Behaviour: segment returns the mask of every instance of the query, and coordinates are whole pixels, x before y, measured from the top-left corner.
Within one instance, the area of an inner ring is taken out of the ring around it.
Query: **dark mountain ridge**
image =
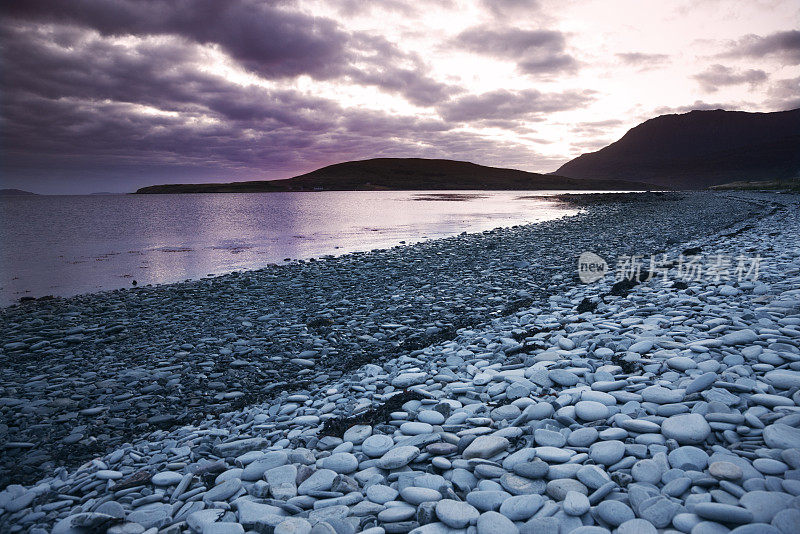
[[[550,174],[542,174],[513,169],[489,167],[468,162],[440,159],[406,158],[376,158],[367,160],[351,161],[330,165],[302,175],[283,180],[198,184],[170,184],[145,187],[137,190],[136,194],[173,193],[211,193],[342,190],[573,190],[645,190],[649,188],[647,184],[615,180],[588,180],[571,178]]]
[[[34,196],[37,194],[28,191],[17,189],[9,188],[7,189],[0,189],[0,196]]]
[[[738,180],[779,180],[800,176],[800,109],[769,113],[716,110],[704,111],[698,110],[683,114],[664,115],[649,120],[629,130],[621,139],[598,151],[581,155],[560,167],[554,174],[583,179],[610,179],[643,181],[658,186],[682,189],[697,189]]]

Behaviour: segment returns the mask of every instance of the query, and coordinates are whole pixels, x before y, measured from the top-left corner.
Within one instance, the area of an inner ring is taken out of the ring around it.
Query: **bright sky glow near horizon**
[[[2,186],[46,193],[128,192],[152,184],[286,178],[335,162],[376,157],[436,157],[551,173],[569,159],[612,143],[638,123],[661,114],[720,108],[750,111],[777,111],[800,107],[800,4],[796,0],[618,1],[589,0],[357,1],[163,0],[29,0],[0,6],[0,52],[4,66],[0,84],[0,168]]]

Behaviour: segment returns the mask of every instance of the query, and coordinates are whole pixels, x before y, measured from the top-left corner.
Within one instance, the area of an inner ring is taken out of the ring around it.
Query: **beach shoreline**
[[[3,309],[3,357],[8,371],[3,387],[16,389],[22,400],[15,406],[4,405],[5,441],[37,444],[33,451],[55,453],[57,463],[75,464],[108,447],[152,429],[168,428],[268,399],[277,392],[312,383],[322,383],[364,363],[418,349],[455,335],[459,328],[484,323],[571,287],[576,283],[576,258],[587,249],[610,259],[618,255],[640,253],[649,239],[651,249],[697,237],[709,227],[731,225],[751,215],[751,202],[711,193],[671,193],[638,195],[639,202],[591,202],[580,215],[533,225],[499,229],[370,252],[291,264],[173,284],[82,295],[65,299],[41,300]],[[28,469],[27,448],[7,449],[4,458],[8,474]],[[18,418],[19,410],[46,394],[44,417]],[[66,386],[50,383],[48,377],[78,376],[89,368],[92,374]],[[636,211],[652,225],[648,233],[625,242],[643,222],[635,222]],[[111,394],[98,399],[93,383],[110,380]],[[307,360],[290,364],[294,380],[282,380],[286,361]],[[13,426],[16,420],[34,426],[34,434]],[[609,233],[609,238],[597,240],[597,227]],[[42,433],[41,421],[59,421]],[[47,465],[54,460],[48,455],[33,459]],[[696,212],[703,220],[678,221]],[[44,372],[39,360],[54,364],[51,370]],[[672,219],[675,235],[665,234]],[[3,483],[30,479],[12,476]],[[400,326],[381,328],[389,322]]]
[[[535,321],[537,315],[552,316],[553,306],[573,310],[588,297],[596,302],[613,281],[609,278],[595,286],[578,284],[576,259],[580,252],[591,251],[608,260],[622,254],[676,254],[688,247],[713,248],[778,217],[795,198],[758,194],[671,193],[642,201],[591,204],[577,216],[533,225],[453,237],[400,248],[296,264],[187,283],[30,303],[3,310],[3,357],[7,370],[3,383],[4,462],[9,482],[55,481],[63,495],[65,484],[112,497],[114,483],[92,474],[111,468],[113,451],[154,450],[151,443],[205,442],[211,437],[233,442],[256,431],[265,446],[284,448],[298,437],[308,446],[315,426],[360,412],[407,387],[424,392],[425,377],[436,376],[433,356],[468,350],[477,358],[509,363],[511,370],[552,346],[551,331],[574,338],[564,324]],[[21,511],[7,512],[0,520],[23,525],[50,524],[78,506],[88,512],[97,503],[79,499],[25,522]],[[127,458],[125,472],[142,463],[152,471],[187,468],[189,459],[157,462]],[[371,389],[377,369],[393,369],[381,394]],[[46,503],[42,493],[27,489],[31,502]],[[489,344],[484,355],[474,352],[483,335]],[[98,464],[88,463],[76,472],[70,471],[90,458],[106,458]],[[461,363],[447,372],[459,375],[466,369]],[[634,295],[650,286],[644,284],[631,289]],[[44,374],[41,361],[54,362]],[[138,452],[132,458],[143,458],[150,453]],[[568,342],[558,349],[570,352]],[[342,383],[350,384],[342,397]]]

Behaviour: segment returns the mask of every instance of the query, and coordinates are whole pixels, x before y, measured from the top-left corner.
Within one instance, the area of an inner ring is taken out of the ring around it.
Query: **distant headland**
[[[18,189],[8,188],[6,189],[0,189],[0,196],[33,196],[37,194],[31,192]]]
[[[640,182],[617,180],[592,180],[569,178],[557,175],[542,174],[513,169],[490,167],[468,162],[442,159],[402,158],[376,158],[367,160],[351,161],[330,165],[308,173],[291,178],[279,180],[197,184],[173,184],[150,186],[136,190],[137,194],[188,193],[234,193],[339,190],[605,190],[646,190],[653,187]]]

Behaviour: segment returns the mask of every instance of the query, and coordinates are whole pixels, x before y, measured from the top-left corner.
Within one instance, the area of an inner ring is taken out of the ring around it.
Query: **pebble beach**
[[[784,193],[697,193],[565,196],[582,211],[572,217],[359,254],[301,262],[176,284],[28,302],[1,310],[0,445],[0,531],[63,534],[105,532],[112,534],[450,533],[800,533],[800,197]],[[577,279],[577,256],[586,250],[610,261],[630,255],[676,257],[690,252],[704,272],[718,272],[717,258],[760,257],[758,272],[743,280],[723,275],[683,278],[675,261],[660,262],[658,276],[621,286],[613,276],[585,285]]]

